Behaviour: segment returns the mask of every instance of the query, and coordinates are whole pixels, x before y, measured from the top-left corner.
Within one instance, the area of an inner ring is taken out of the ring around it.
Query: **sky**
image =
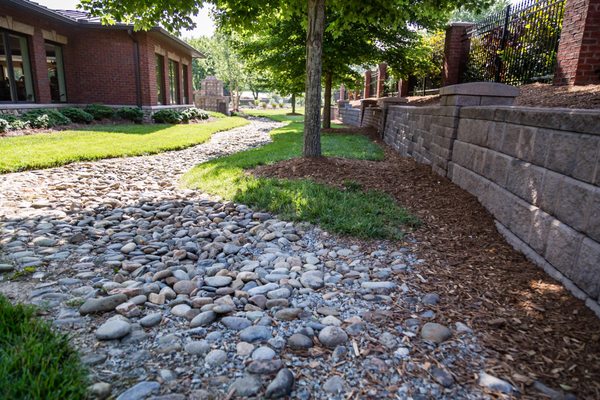
[[[194,17],[197,27],[191,31],[183,31],[181,36],[186,37],[210,36],[214,33],[215,27],[214,22],[209,15],[209,9],[202,9],[198,16]],[[80,0],[32,0],[38,3],[49,8],[58,9],[75,9]]]

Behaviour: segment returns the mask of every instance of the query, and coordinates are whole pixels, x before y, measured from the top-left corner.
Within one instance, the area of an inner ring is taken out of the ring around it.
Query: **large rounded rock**
[[[336,326],[327,326],[321,330],[318,337],[320,342],[325,346],[333,349],[337,346],[343,344],[348,341],[348,336],[344,330]]]
[[[193,328],[210,325],[212,323],[216,320],[217,316],[217,314],[213,311],[207,311],[199,314],[195,317],[194,317],[190,323],[190,327]]]
[[[79,309],[80,314],[83,315],[94,313],[98,313],[112,311],[119,305],[127,301],[128,297],[124,294],[116,294],[114,295],[105,297],[88,299]]]
[[[308,337],[304,335],[299,333],[295,333],[288,339],[287,343],[290,348],[294,350],[302,350],[311,348],[313,345],[313,340]]]
[[[235,330],[242,330],[248,327],[252,324],[250,320],[246,318],[242,317],[225,317],[221,319],[221,323],[227,327],[228,329]]]
[[[294,381],[294,375],[289,369],[285,368],[280,370],[277,374],[275,378],[268,386],[265,394],[266,398],[281,398],[289,395],[293,389]]]
[[[323,273],[320,271],[309,271],[302,274],[300,281],[303,286],[307,288],[314,289],[319,289],[324,286]]]
[[[246,328],[240,332],[240,340],[251,343],[258,341],[266,341],[272,337],[272,333],[271,328],[264,326],[251,326]]]
[[[208,277],[204,280],[206,285],[212,287],[218,288],[227,286],[232,282],[232,278],[228,276],[216,276],[212,277]]]
[[[429,341],[438,344],[443,342],[449,339],[452,335],[450,329],[443,325],[437,323],[429,322],[422,327],[421,332],[421,336],[423,340]]]
[[[111,340],[120,339],[128,335],[131,331],[131,325],[126,321],[119,319],[113,319],[106,322],[99,327],[96,332],[96,338],[99,340]]]
[[[210,366],[218,366],[224,364],[227,360],[227,354],[225,351],[218,349],[210,351],[206,356],[205,359],[205,363],[209,365]]]
[[[191,294],[196,288],[195,283],[189,280],[182,280],[177,282],[173,285],[173,290],[178,294]]]

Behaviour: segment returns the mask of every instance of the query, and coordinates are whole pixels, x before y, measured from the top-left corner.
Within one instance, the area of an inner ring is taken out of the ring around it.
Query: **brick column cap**
[[[471,96],[502,97],[517,97],[520,93],[519,88],[504,84],[492,82],[471,82],[473,83],[458,84],[444,87],[440,89],[440,96],[464,95]]]
[[[473,22],[452,22],[447,26],[452,27],[470,27],[475,25],[475,23]]]

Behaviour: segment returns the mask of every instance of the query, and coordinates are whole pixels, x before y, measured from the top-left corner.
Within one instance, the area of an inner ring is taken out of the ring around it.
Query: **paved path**
[[[345,241],[308,225],[290,223],[236,204],[215,201],[197,192],[178,189],[179,177],[197,163],[269,142],[268,132],[280,124],[256,120],[248,126],[215,134],[209,142],[186,150],[151,156],[109,160],[0,176],[1,270],[29,271],[29,275],[9,282],[12,272],[0,273],[0,291],[16,300],[28,301],[45,308],[56,327],[74,334],[74,344],[82,351],[84,363],[89,366],[96,398],[139,399],[165,395],[162,399],[246,397],[339,398],[486,398],[471,377],[483,368],[476,335],[459,322],[448,327],[435,324],[439,295],[419,293],[414,286],[420,262],[406,249],[388,242],[360,243]]]

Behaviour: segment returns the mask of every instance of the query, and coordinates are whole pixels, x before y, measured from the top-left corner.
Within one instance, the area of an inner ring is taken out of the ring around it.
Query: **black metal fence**
[[[518,4],[510,5],[503,11],[491,16],[474,26],[468,33],[470,40],[470,49],[468,61],[462,78],[462,82],[483,81],[492,81],[515,85],[537,82],[546,82],[552,79],[556,63],[556,57],[562,24],[565,0],[526,0]]]

